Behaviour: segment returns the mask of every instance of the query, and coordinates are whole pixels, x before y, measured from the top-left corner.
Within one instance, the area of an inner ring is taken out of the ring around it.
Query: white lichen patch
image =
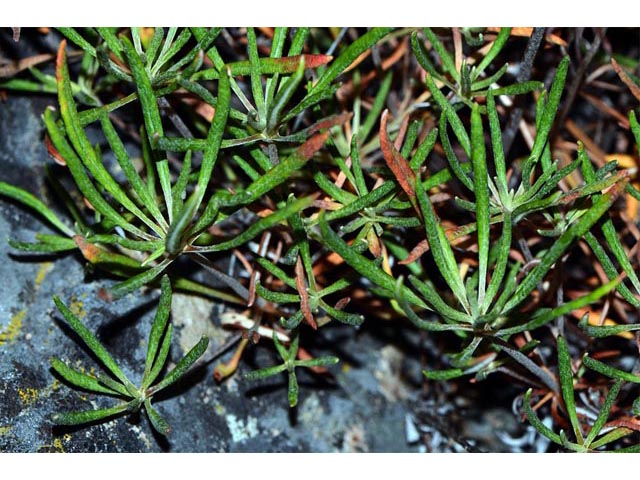
[[[210,340],[208,350],[212,351],[226,341],[230,333],[216,326],[211,319],[212,315],[213,303],[203,298],[178,293],[174,293],[172,299],[172,317],[175,327],[180,331],[178,341],[183,352],[187,352],[199,341],[202,336],[207,336]],[[207,355],[205,352],[205,359]]]
[[[236,443],[241,442],[258,435],[258,427],[257,418],[249,416],[246,420],[238,419],[234,414],[230,414],[225,417],[227,422],[228,427],[232,437],[232,441]]]
[[[311,393],[303,402],[300,409],[299,415],[300,423],[308,425],[318,423],[320,419],[325,418],[325,412],[321,404],[320,399],[316,393]]]
[[[393,402],[405,399],[409,396],[409,391],[401,376],[401,372],[403,360],[403,355],[395,346],[389,345],[381,349],[381,354],[374,375],[378,381],[380,391],[388,401]]]
[[[136,435],[139,440],[143,442],[147,449],[151,449],[152,445],[152,444],[149,438],[145,432],[139,426],[135,425],[131,425],[130,427],[131,429]]]

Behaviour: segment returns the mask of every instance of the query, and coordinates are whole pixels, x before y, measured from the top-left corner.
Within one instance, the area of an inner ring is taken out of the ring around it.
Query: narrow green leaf
[[[122,55],[123,49],[122,44],[116,35],[113,28],[105,27],[96,27],[97,31],[106,43],[110,50],[110,51],[114,53],[119,60],[124,60]]]
[[[446,318],[458,323],[470,323],[471,319],[469,315],[463,312],[458,311],[447,304],[438,293],[436,289],[432,283],[425,283],[413,275],[409,275],[409,280],[416,289],[433,308],[437,312]]]
[[[464,375],[465,374],[463,370],[459,368],[454,368],[452,369],[438,370],[428,371],[423,369],[423,375],[427,378],[431,380],[438,381],[447,381]]]
[[[126,208],[150,226],[154,225],[127,197],[96,157],[95,153],[80,123],[71,91],[64,42],[62,42],[58,52],[56,71],[56,76],[58,80],[58,96],[61,115],[70,140],[73,146],[82,156],[82,162],[69,145],[53,119],[53,112],[46,108],[44,117],[50,137],[56,148],[65,160],[79,189],[97,210],[123,229],[142,237],[147,236],[143,231],[127,222],[98,192],[84,170],[84,165],[88,168],[96,179],[100,183]]]
[[[171,341],[173,332],[173,326],[169,323],[163,338],[162,343],[156,357],[148,374],[143,378],[141,390],[147,390],[158,377],[164,366],[168,357],[171,345]]]
[[[474,81],[471,86],[472,95],[475,97],[484,95],[486,93],[481,90],[491,87],[498,82],[507,71],[509,64],[505,64],[493,74],[481,80]]]
[[[150,390],[155,394],[172,384],[176,381],[192,366],[194,362],[198,360],[206,350],[209,342],[209,338],[203,336],[199,341],[176,365],[173,370],[171,370],[163,380],[151,388]]]
[[[322,241],[333,251],[342,257],[348,265],[375,284],[393,293],[396,287],[396,280],[385,272],[377,265],[372,261],[357,253],[350,247],[329,227],[324,216],[324,211],[319,216],[319,223]],[[405,287],[402,287],[403,293],[410,302],[423,308],[427,308],[424,302],[415,295],[412,291]]]
[[[182,29],[174,42],[173,37],[177,31],[177,27],[171,27],[158,57],[152,68],[152,73],[155,77],[165,64],[170,60],[184,47],[191,37],[191,33],[187,28]]]
[[[154,429],[160,433],[165,436],[169,434],[171,430],[170,426],[152,406],[149,397],[144,402],[145,409],[147,413],[149,419]]]
[[[340,359],[334,356],[321,356],[323,357],[318,357],[307,360],[298,360],[294,362],[296,367],[317,367],[330,366],[339,363]]]
[[[119,283],[110,289],[111,294],[116,298],[119,298],[139,288],[144,285],[149,283],[162,273],[167,266],[174,260],[170,258],[165,258],[161,263],[123,282]]]
[[[570,60],[567,55],[560,63],[556,72],[549,94],[548,99],[544,108],[530,156],[531,159],[535,162],[539,159],[548,140],[548,136],[551,130],[559,105],[566,78]]]
[[[95,47],[90,44],[78,31],[71,27],[55,27],[61,33],[68,39],[74,43],[92,56],[96,58],[96,52]]]
[[[519,95],[527,93],[534,91],[538,91],[544,88],[544,83],[537,81],[529,81],[527,82],[519,83],[497,88],[492,90],[492,91],[495,96],[506,95],[510,96],[515,95]],[[480,95],[485,92],[476,92],[476,95]]]
[[[611,218],[607,218],[602,225],[602,230],[608,245],[617,260],[638,293],[640,293],[640,281],[622,245],[619,237]],[[587,184],[594,184],[598,183],[596,179],[595,172],[586,152],[583,143],[578,143],[578,156],[581,161],[583,175]],[[597,198],[601,195],[597,194],[593,198]]]
[[[347,47],[340,54],[322,74],[318,80],[310,90],[308,96],[314,95],[321,91],[326,89],[357,57],[377,43],[382,38],[393,30],[393,28],[381,27],[375,27],[360,37]]]
[[[53,211],[46,206],[45,204],[30,193],[18,187],[13,186],[4,182],[0,181],[0,195],[3,195],[19,202],[34,210],[45,218],[50,223],[63,233],[69,236],[73,236],[75,233],[72,229],[59,220]]]
[[[485,145],[481,118],[478,105],[474,103],[472,110],[471,125],[471,157],[473,168],[476,203],[476,216],[477,226],[478,256],[479,265],[478,270],[479,281],[478,286],[478,304],[483,305],[485,298],[490,241],[489,202],[489,191],[488,184],[490,180],[487,170]]]
[[[591,444],[591,449],[596,449],[609,443],[611,443],[624,437],[634,432],[635,431],[625,427],[619,427],[602,436]],[[633,452],[637,453],[640,449],[640,445],[635,445],[635,446],[622,449],[616,450],[616,452],[620,452],[624,451]]]
[[[132,73],[134,77],[145,125],[152,145],[154,144],[154,139],[164,136],[164,132],[159,110],[150,79],[140,57],[129,40],[125,37],[121,37],[126,57]]]
[[[161,340],[166,328],[171,308],[172,297],[171,284],[168,276],[164,275],[161,280],[161,292],[158,307],[154,319],[149,337],[145,365],[144,375],[142,380],[143,386],[151,370],[157,353],[159,349]]]
[[[481,306],[481,313],[486,314],[498,292],[506,271],[508,263],[512,236],[512,218],[510,212],[505,212],[503,216],[503,225],[500,239],[496,247],[498,251],[497,257],[492,275],[487,288],[485,299]]]
[[[263,257],[256,257],[256,262],[271,274],[292,288],[296,289],[295,279],[288,277],[284,271],[270,261]]]
[[[460,73],[456,70],[454,61],[452,57],[441,42],[430,28],[426,27],[424,30],[425,35],[434,48],[438,54],[441,60],[442,64],[444,68],[452,77],[456,82],[460,83]]]
[[[585,355],[583,358],[583,364],[587,367],[604,375],[613,378],[635,383],[640,383],[640,376],[617,369],[597,360]]]
[[[255,30],[252,28],[247,28],[247,45],[249,60],[251,67],[250,76],[250,80],[253,97],[257,109],[257,113],[260,125],[265,125],[267,112],[266,113],[265,98],[262,86],[261,72]]]
[[[574,394],[573,375],[571,368],[571,360],[567,344],[562,336],[557,336],[558,360],[558,367],[562,394],[566,408],[567,413],[577,440],[577,444],[584,445],[584,440],[576,410]]]
[[[496,171],[497,185],[501,199],[504,205],[508,192],[508,185],[506,173],[506,167],[504,151],[502,140],[502,135],[493,91],[490,91],[487,97],[487,106],[494,159],[494,163]],[[510,207],[509,203],[504,207]]]
[[[258,220],[254,223],[246,230],[232,239],[216,244],[204,247],[193,247],[193,251],[201,253],[228,250],[244,244],[266,230],[271,228],[295,214],[307,208],[312,204],[315,197],[304,197],[288,204],[284,207],[265,217]]]
[[[106,375],[98,373],[96,377],[99,383],[105,387],[110,389],[116,392],[120,395],[129,399],[138,397],[138,391],[134,388],[129,387],[129,389],[118,381],[113,379]]]
[[[164,159],[156,162],[156,167],[161,188],[165,201],[166,209],[169,219],[169,223],[171,224],[173,220],[173,198],[171,188],[171,176],[167,159]]]
[[[257,294],[261,297],[270,302],[280,304],[285,303],[300,303],[300,298],[298,295],[281,292],[276,292],[268,290],[258,281],[255,286]]]
[[[50,361],[52,368],[63,378],[74,386],[97,393],[103,393],[109,395],[118,395],[120,393],[104,386],[94,377],[86,374],[70,367],[60,360],[53,357]]]
[[[329,316],[342,323],[353,326],[357,326],[361,325],[364,321],[364,316],[359,314],[345,312],[334,308],[322,301],[322,308]]]
[[[128,411],[133,402],[121,404],[108,408],[84,411],[61,413],[53,414],[52,421],[58,425],[79,425],[94,422],[121,414]]]
[[[58,309],[74,332],[76,333],[103,364],[120,382],[129,388],[136,389],[118,366],[113,358],[95,336],[89,330],[56,295],[53,299]]]
[[[85,238],[88,243],[96,244],[119,245],[128,249],[149,252],[157,249],[164,244],[161,240],[150,241],[144,240],[132,240],[124,238],[117,234],[95,234]],[[140,265],[136,262],[131,264],[131,266]],[[76,240],[74,243],[77,243],[77,235]]]
[[[183,207],[187,188],[191,171],[191,159],[192,155],[191,151],[188,151],[184,158],[184,159],[178,178],[172,188],[172,195],[173,213],[174,217],[177,216]]]
[[[444,113],[464,151],[467,156],[470,157],[470,142],[469,137],[459,116],[453,107],[447,99],[437,87],[431,75],[427,74],[426,79],[427,86],[431,92],[434,99]]]
[[[426,137],[423,142],[419,145],[410,161],[410,165],[411,169],[417,172],[420,168],[435,145],[438,137],[439,128],[433,128]]]
[[[598,241],[593,233],[587,232],[584,237],[587,243],[594,253],[596,257],[602,266],[609,280],[613,280],[617,278],[618,272],[608,255]],[[618,285],[617,289],[621,296],[629,303],[637,308],[640,307],[640,300],[636,297],[633,294],[621,280]]]
[[[436,70],[429,58],[429,54],[426,50],[424,43],[418,38],[418,32],[413,32],[411,36],[411,40],[412,50],[416,59],[422,68],[430,75],[438,80],[442,81],[443,79],[442,75]]]
[[[462,306],[469,312],[469,304],[466,296],[466,292],[458,268],[453,251],[441,226],[437,218],[430,200],[423,187],[422,182],[418,180],[416,183],[416,194],[420,208],[424,219],[426,234],[433,256],[439,271]]]
[[[8,240],[9,245],[14,248],[21,251],[39,253],[56,253],[74,250],[78,248],[75,242],[70,239],[59,236],[57,241],[49,242],[45,242],[41,241],[33,243],[16,241],[11,239]],[[41,235],[42,234],[36,234],[36,238]]]
[[[605,425],[614,402],[623,384],[623,380],[617,380],[609,391],[607,395],[596,419],[584,443],[585,447],[589,447]]]
[[[518,333],[534,330],[561,316],[591,304],[614,290],[620,281],[620,279],[615,279],[597,288],[591,292],[569,302],[564,303],[552,309],[539,309],[533,316],[532,320],[517,326],[500,330],[497,335],[504,337]],[[588,334],[594,337],[598,337],[597,332],[589,330]],[[588,327],[591,328],[611,328],[609,327]]]
[[[252,381],[269,377],[280,373],[286,370],[287,368],[285,364],[281,364],[276,366],[252,371],[245,373],[244,378],[248,380]]]
[[[196,203],[196,209],[198,208],[206,191],[219,152],[226,123],[229,115],[230,95],[230,87],[228,75],[222,75],[218,84],[218,102],[215,114],[208,133],[206,147],[201,165],[197,183],[198,191],[198,200]]]
[[[136,170],[123,144],[107,114],[100,115],[101,125],[106,138],[117,160],[133,190],[143,204],[149,211],[155,220],[164,228],[168,228],[167,222],[161,214],[154,198],[152,198],[147,187]]]
[[[299,388],[295,372],[293,368],[289,370],[288,377],[289,377],[288,384],[288,399],[290,407],[293,408],[297,405],[298,401]]]
[[[535,412],[531,407],[530,400],[532,389],[529,389],[525,394],[524,401],[524,405],[526,416],[529,421],[540,434],[557,444],[562,446],[562,442],[560,436],[555,433],[544,424],[539,418]]]
[[[506,28],[502,27],[488,52],[483,56],[480,62],[473,72],[475,78],[477,78],[491,63],[494,59],[500,52],[506,43],[509,37],[511,32],[511,28]]]
[[[315,153],[323,147],[328,137],[328,133],[318,134],[308,140],[288,157],[270,170],[257,180],[253,182],[241,193],[234,196],[229,206],[242,205],[248,204],[260,198],[267,193],[287,180],[291,178],[292,173],[302,168]]]
[[[534,267],[526,276],[520,284],[514,294],[504,307],[503,314],[508,312],[524,301],[546,274],[557,260],[558,260],[576,238],[582,237],[600,218],[610,207],[615,199],[611,191],[595,201],[592,207],[583,214],[578,221],[568,228],[566,232],[559,237],[542,258],[539,264]]]
[[[636,331],[640,330],[640,324],[632,324],[614,325],[608,326],[604,325],[600,326],[593,326],[589,325],[586,318],[578,324],[584,332],[591,337],[597,338],[601,338],[609,336],[618,335],[621,333],[626,332]]]
[[[362,123],[354,134],[357,134],[359,140],[363,142],[367,139],[375,124],[377,122],[384,107],[391,87],[393,76],[392,72],[388,72],[385,76],[377,92],[370,110],[366,117],[364,122]]]
[[[267,128],[269,132],[277,133],[276,130],[281,119],[281,115],[285,107],[291,99],[297,88],[304,77],[304,71],[305,67],[304,58],[302,56],[299,66],[293,75],[282,84],[270,106],[270,110],[267,122]]]

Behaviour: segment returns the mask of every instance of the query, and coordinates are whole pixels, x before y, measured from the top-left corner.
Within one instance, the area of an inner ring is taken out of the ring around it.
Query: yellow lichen
[[[48,273],[54,266],[53,262],[45,262],[41,264],[39,271],[38,270],[34,284],[35,284],[35,289],[38,290],[40,286],[46,277]]]
[[[18,388],[17,392],[20,397],[21,401],[26,405],[28,405],[34,402],[38,399],[39,395],[39,391],[34,388],[26,388],[24,389]]]
[[[41,446],[37,449],[38,452],[55,453],[65,453],[64,444],[69,442],[71,439],[71,434],[64,434],[62,437],[58,437],[54,439],[52,444],[49,444]]]
[[[3,436],[9,433],[13,427],[9,425],[10,426],[0,426],[0,436]]]
[[[4,329],[0,331],[0,347],[8,342],[13,342],[17,337],[21,330],[22,326],[22,322],[28,310],[24,309],[13,315],[8,326]]]
[[[80,299],[76,296],[72,294],[71,300],[68,306],[72,313],[76,316],[81,319],[85,317],[87,313],[84,307],[84,303],[82,299],[86,298],[86,294],[82,294]]]

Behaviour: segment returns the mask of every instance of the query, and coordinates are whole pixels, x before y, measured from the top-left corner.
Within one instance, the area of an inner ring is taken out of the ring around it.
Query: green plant
[[[578,418],[566,331],[574,326],[564,317],[591,306],[607,311],[613,303],[619,325],[579,324],[590,349],[601,336],[627,334],[640,328],[637,318],[624,312],[640,305],[637,268],[626,244],[630,237],[618,230],[617,200],[627,195],[640,200],[639,192],[628,180],[635,174],[593,151],[588,141],[560,142],[564,156],[558,156],[563,104],[573,101],[572,59],[554,50],[555,71],[549,88],[523,74],[510,84],[507,63],[513,30],[457,29],[448,30],[375,28],[334,31],[321,29],[113,28],[59,29],[60,33],[82,50],[82,65],[74,70],[63,39],[57,54],[56,78],[32,71],[47,92],[57,92],[57,106],[44,111],[48,151],[60,165],[48,168],[48,181],[70,214],[70,223],[29,192],[0,181],[0,194],[39,213],[57,233],[36,233],[35,242],[9,240],[16,250],[52,254],[79,251],[87,262],[121,281],[109,290],[112,299],[161,282],[162,290],[141,387],[134,387],[95,339],[56,297],[61,313],[114,377],[92,377],[72,370],[57,359],[51,364],[68,382],[91,391],[124,397],[127,402],[107,409],[56,416],[61,423],[89,422],[145,407],[155,429],[166,433],[166,424],[151,407],[150,397],[185,371],[206,346],[202,341],[184,360],[184,369],[151,386],[165,362],[172,332],[167,320],[171,286],[245,307],[242,341],[229,363],[216,366],[214,377],[220,381],[236,370],[244,351],[262,335],[271,336],[282,363],[245,374],[249,380],[287,373],[289,406],[298,404],[297,366],[314,369],[336,364],[337,356],[312,357],[299,343],[302,330],[330,327],[334,321],[358,327],[367,319],[383,318],[438,334],[447,347],[424,371],[425,382],[505,373],[563,407],[576,438],[546,428],[530,407],[531,390],[526,395],[527,417],[540,433],[570,451],[617,449],[623,430],[608,434],[607,417],[617,414],[621,382],[613,385],[592,425]],[[509,154],[508,96],[530,104],[522,130],[536,131],[517,159]],[[568,289],[570,275],[586,275],[590,267],[573,268],[581,251],[600,276],[577,292]],[[632,374],[607,369],[588,355],[583,365],[622,381]],[[640,144],[640,127],[632,110],[628,124],[633,139]],[[204,282],[192,266],[213,274],[216,289]],[[558,349],[558,378],[546,365]],[[5,81],[7,88],[27,88],[23,78]],[[525,51],[529,71],[538,47]],[[93,140],[90,129],[97,129],[100,140]]]
[[[288,385],[287,394],[290,408],[296,407],[298,400],[298,384],[295,369],[298,367],[315,368],[333,365],[339,362],[339,358],[332,356],[326,356],[303,360],[297,359],[299,343],[299,337],[297,331],[292,340],[288,349],[283,346],[277,335],[273,335],[273,341],[276,348],[283,361],[280,365],[265,368],[249,372],[245,374],[245,378],[249,380],[256,380],[266,378],[286,371],[288,375]]]
[[[440,372],[426,372],[427,378],[449,379],[460,375],[490,371],[494,366],[491,362],[500,350],[511,353],[503,341],[516,334],[538,328],[566,313],[595,301],[619,285],[619,279],[614,279],[587,295],[550,309],[540,307],[529,318],[517,311],[571,245],[585,234],[609,209],[621,189],[615,184],[624,178],[624,173],[611,175],[610,166],[586,179],[592,182],[566,193],[557,190],[557,183],[580,165],[588,161],[583,149],[577,159],[564,168],[550,162],[547,141],[564,82],[568,63],[566,59],[559,68],[547,102],[542,99],[539,103],[538,134],[531,154],[523,169],[521,184],[516,188],[508,188],[496,106],[490,91],[487,104],[496,175],[492,180],[488,175],[482,119],[478,105],[473,105],[470,134],[463,128],[460,118],[452,110],[450,123],[471,161],[465,164],[460,162],[450,145],[446,128],[446,116],[442,114],[440,133],[451,171],[459,181],[475,194],[475,202],[455,198],[459,206],[475,214],[475,221],[447,236],[436,216],[435,209],[426,192],[425,183],[417,173],[421,163],[406,160],[390,143],[381,142],[387,164],[409,199],[424,226],[426,238],[405,263],[429,251],[446,286],[445,292],[438,292],[433,274],[410,275],[408,279],[419,295],[404,285],[402,277],[396,279],[348,245],[320,218],[322,240],[330,249],[339,253],[350,266],[385,292],[385,296],[395,298],[408,318],[419,328],[432,331],[456,331],[469,342],[459,354],[452,356],[453,369]],[[542,251],[534,267],[522,275],[518,275],[521,264],[509,262],[513,231],[532,214],[542,210],[553,227],[546,235],[558,237],[552,246]],[[478,248],[477,269],[465,281],[460,274],[461,266],[457,263],[451,243],[457,235],[467,235],[475,233]],[[497,351],[490,356],[472,357],[480,345],[486,339]],[[491,248],[491,226],[502,223],[500,239]],[[437,320],[426,320],[417,315],[415,308],[429,310],[437,316]],[[542,174],[534,181],[530,175],[538,161],[542,167]],[[608,193],[600,195],[595,193],[608,188]],[[560,214],[560,208],[569,206],[568,210]],[[581,200],[591,197],[591,205]],[[382,129],[381,139],[387,135]]]
[[[149,337],[144,372],[138,388],[129,380],[101,343],[58,297],[54,297],[54,301],[67,323],[96,357],[109,375],[100,375],[94,376],[72,368],[59,359],[51,358],[51,366],[62,378],[74,387],[95,393],[123,398],[125,402],[106,408],[83,411],[61,413],[54,415],[53,421],[60,425],[75,425],[89,423],[144,409],[152,425],[160,434],[167,435],[171,428],[151,404],[154,396],[180,379],[206,350],[210,339],[202,337],[162,380],[156,382],[168,358],[173,329],[169,321],[171,305],[171,287],[168,277],[164,276],[162,280],[162,289],[157,310]]]
[[[427,85],[432,94],[434,99],[443,110],[448,112],[451,108],[451,104],[440,91],[438,84],[448,87],[455,95],[456,99],[453,103],[461,102],[471,108],[475,98],[486,96],[493,90],[494,96],[503,95],[518,95],[541,89],[543,84],[537,81],[525,81],[502,87],[497,84],[507,72],[508,64],[504,64],[491,75],[485,74],[488,68],[506,44],[511,32],[511,28],[501,28],[495,39],[490,43],[490,47],[478,62],[474,55],[464,58],[462,52],[462,48],[459,29],[454,29],[454,36],[459,37],[455,44],[455,53],[453,57],[431,28],[424,28],[423,33],[440,59],[440,72],[435,68],[432,62],[423,42],[419,39],[418,32],[414,32],[411,37],[411,43],[414,54],[421,67],[427,72]],[[464,37],[471,47],[483,43],[482,33],[476,39],[466,28]],[[473,65],[474,60],[478,65]]]
[[[587,356],[583,358],[584,365],[606,375],[614,377],[616,381],[610,389],[594,422],[586,431],[580,421],[576,409],[573,374],[571,364],[571,360],[567,344],[563,337],[558,337],[558,370],[563,401],[574,434],[575,442],[569,441],[566,432],[562,429],[558,435],[546,426],[545,426],[531,406],[530,401],[532,390],[527,391],[524,398],[524,406],[527,418],[540,434],[566,449],[577,452],[599,451],[607,445],[633,433],[631,429],[624,427],[619,427],[604,429],[612,408],[625,380],[629,380],[640,383],[638,378],[612,368]],[[630,447],[614,450],[618,452],[640,452],[640,445],[635,445]]]

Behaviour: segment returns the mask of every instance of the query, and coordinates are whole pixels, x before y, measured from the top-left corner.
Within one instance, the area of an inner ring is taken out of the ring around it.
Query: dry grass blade
[[[640,87],[633,82],[633,81],[626,73],[618,64],[615,59],[611,58],[611,62],[614,69],[620,78],[627,86],[631,92],[636,98],[640,102]]]
[[[300,297],[301,310],[307,323],[315,330],[317,330],[317,325],[313,317],[310,305],[309,296],[304,277],[304,270],[301,258],[299,255],[296,260],[295,271],[296,288]]]

